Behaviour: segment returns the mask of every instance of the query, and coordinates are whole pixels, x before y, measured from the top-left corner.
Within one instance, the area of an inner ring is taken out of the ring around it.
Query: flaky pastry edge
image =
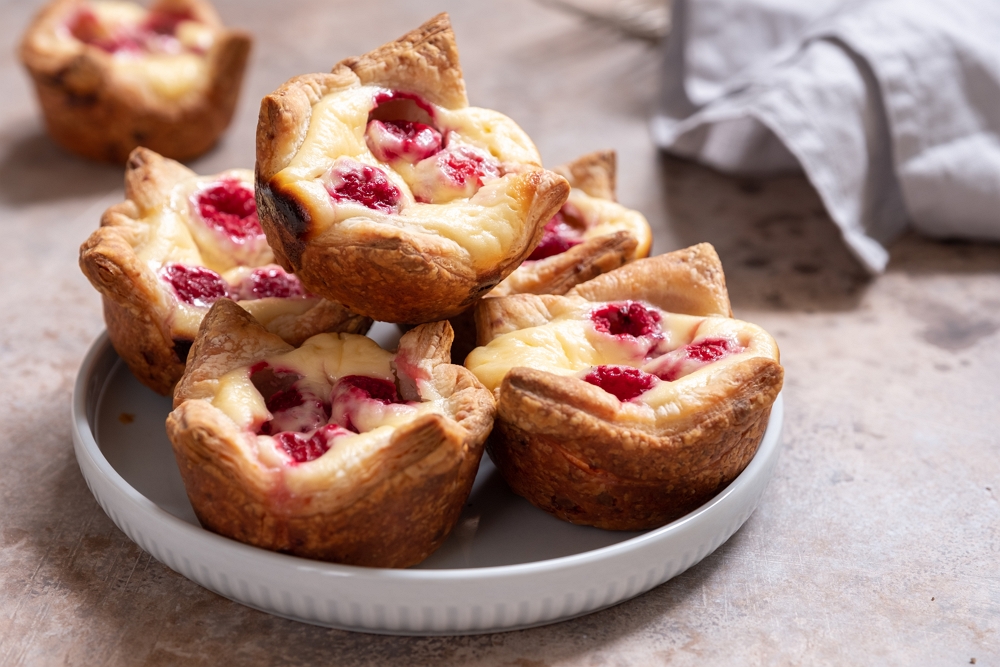
[[[292,349],[229,300],[219,300],[207,315],[194,345],[189,366],[177,390],[167,428],[192,506],[205,528],[255,546],[323,560],[378,567],[406,567],[421,561],[440,546],[457,520],[475,478],[486,438],[492,426],[495,407],[492,396],[468,370],[447,363],[452,334],[446,321],[419,326],[402,337],[395,361],[399,377],[419,378],[429,383],[430,391],[448,399],[453,418],[438,414],[424,415],[396,429],[388,446],[372,454],[359,473],[325,491],[298,497],[283,487],[281,470],[265,468],[253,459],[248,435],[209,401],[221,375]],[[404,400],[424,399],[419,381],[413,384],[399,383]]]
[[[157,275],[135,254],[134,246],[140,241],[138,224],[147,213],[163,203],[176,182],[199,176],[180,163],[145,148],[136,148],[130,157],[125,170],[125,200],[110,207],[102,216],[100,225],[80,247],[79,265],[84,274],[101,295],[108,334],[114,348],[140,382],[162,395],[170,395],[184,371],[189,341],[174,341],[167,321],[171,308],[163,302],[164,292]],[[322,300],[300,315],[282,319],[276,332],[291,343],[298,344],[314,334],[326,331],[365,333],[372,322],[332,301]]]

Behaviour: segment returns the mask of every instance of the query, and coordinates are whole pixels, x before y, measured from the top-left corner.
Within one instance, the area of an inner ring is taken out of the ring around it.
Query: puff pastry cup
[[[447,15],[442,14],[397,40],[367,54],[340,62],[330,74],[312,74],[293,78],[262,101],[257,132],[257,194],[262,224],[280,263],[297,274],[309,289],[380,321],[412,324],[445,319],[465,310],[519,266],[541,239],[545,223],[560,209],[570,191],[566,179],[541,167],[538,152],[526,134],[509,118],[497,112],[468,106],[456,45]]]
[[[572,188],[566,202],[552,219],[547,222],[542,239],[525,261],[487,296],[506,296],[512,294],[564,294],[574,286],[636,259],[648,257],[653,235],[643,214],[620,205],[616,200],[616,153],[609,150],[586,154],[553,170],[565,177]]]
[[[441,545],[456,522],[475,478],[495,409],[493,397],[465,368],[448,363],[451,330],[446,321],[422,325],[402,336],[396,354],[383,350],[369,338],[350,334],[319,334],[296,349],[266,331],[241,308],[226,299],[217,302],[204,320],[186,372],[177,389],[167,428],[187,491],[198,518],[206,528],[248,544],[310,558],[376,567],[406,567],[420,562]]]
[[[662,525],[702,505],[735,478],[752,459],[765,430],[772,405],[782,385],[783,373],[775,341],[758,326],[732,319],[723,274],[714,249],[706,244],[632,263],[577,286],[564,296],[517,295],[481,301],[476,313],[482,347],[472,351],[465,364],[498,398],[497,424],[487,445],[489,454],[513,490],[547,512],[570,522],[618,530],[642,530]]]
[[[648,223],[642,214],[617,203],[615,194],[616,172],[616,155],[614,151],[596,151],[553,170],[564,176],[572,188],[567,201],[546,225],[542,240],[523,263],[484,298],[524,293],[539,294],[564,294],[576,285],[621,266],[630,261],[648,256],[652,241],[652,234]],[[454,363],[461,363],[476,345],[476,332],[473,307],[451,320],[456,339],[452,351]]]
[[[110,207],[101,218],[101,226],[80,246],[80,268],[101,295],[110,341],[139,381],[157,392],[168,396],[183,373],[188,350],[211,303],[224,296],[232,297],[272,332],[297,345],[316,333],[332,331],[357,333],[366,331],[372,322],[338,304],[307,293],[295,276],[278,267],[257,220],[251,171],[235,169],[211,176],[200,176],[179,163],[142,147],[132,153],[125,170],[125,201]]]
[[[178,160],[194,158],[212,147],[231,121],[252,41],[248,34],[224,28],[212,6],[204,0],[155,0],[148,11],[135,3],[106,0],[54,0],[40,12],[26,31],[20,46],[20,57],[34,81],[49,135],[65,149],[89,159],[124,163],[133,149],[141,145]]]

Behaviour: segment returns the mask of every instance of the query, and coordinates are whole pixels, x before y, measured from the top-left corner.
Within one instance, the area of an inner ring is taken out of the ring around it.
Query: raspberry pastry
[[[133,148],[142,145],[179,160],[194,158],[211,148],[231,121],[251,43],[249,35],[224,28],[213,8],[204,0],[158,0],[147,10],[136,4],[114,0],[55,0],[39,13],[23,38],[19,55],[33,78],[50,136],[67,150],[91,159],[124,163]]]
[[[616,157],[614,151],[601,151],[585,155],[555,170],[566,178],[572,187],[568,200],[546,225],[542,239],[525,261],[485,297],[492,297],[523,293],[542,294],[563,294],[578,284],[619,267],[627,262],[648,256],[652,239],[649,224],[641,213],[622,206],[615,201]],[[473,309],[451,319],[456,338],[452,353],[454,362],[461,363],[477,343]]]
[[[497,425],[487,447],[491,457],[512,488],[535,505],[567,521],[609,529],[638,530],[659,526],[696,509],[732,481],[752,459],[766,427],[770,410],[783,382],[776,342],[760,327],[731,318],[720,265],[712,247],[704,245],[629,264],[581,285],[562,296],[519,295],[483,300],[476,310],[482,346],[471,352],[465,365],[498,397]]]
[[[585,155],[555,170],[566,178],[572,187],[568,200],[546,225],[542,239],[522,265],[490,292],[489,297],[523,293],[544,294],[563,294],[574,286],[620,266],[630,261],[648,256],[652,240],[651,228],[642,214],[618,204],[615,199],[616,157],[614,151],[601,151]]]
[[[183,373],[188,350],[210,305],[224,296],[234,299],[272,332],[295,345],[318,333],[331,331],[364,332],[372,322],[338,304],[307,293],[296,277],[277,266],[257,219],[251,171],[235,169],[212,176],[199,176],[184,166],[141,147],[132,153],[125,170],[125,201],[106,210],[100,226],[80,248],[80,266],[87,277],[102,294],[108,332],[115,349],[142,383],[162,394],[169,394]]]
[[[493,420],[493,397],[465,368],[447,363],[452,332],[446,321],[422,325],[402,336],[396,354],[385,351],[367,337],[348,334],[319,334],[296,349],[266,331],[243,310],[224,298],[216,303],[205,318],[185,374],[176,391],[167,428],[192,505],[205,528],[252,545],[311,558],[364,566],[407,567],[423,560],[441,545],[454,525],[471,488]]]
[[[412,324],[448,318],[462,312],[519,266],[542,238],[545,223],[561,208],[570,190],[565,178],[540,167],[540,158],[530,139],[512,120],[494,111],[468,106],[454,38],[447,16],[442,14],[414,31],[366,55],[341,61],[330,73],[295,77],[262,101],[257,138],[257,182],[261,221],[279,262],[296,273],[307,288],[378,320]]]

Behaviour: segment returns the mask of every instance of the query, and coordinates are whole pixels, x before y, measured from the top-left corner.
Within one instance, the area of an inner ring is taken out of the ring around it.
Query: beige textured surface
[[[939,243],[908,237],[894,245],[888,274],[870,281],[843,248],[812,189],[798,176],[759,182],[723,177],[693,165],[655,155],[644,126],[658,83],[651,49],[526,0],[367,3],[302,0],[298,2],[219,2],[224,19],[257,33],[258,41],[234,124],[218,149],[191,165],[202,174],[252,164],[257,99],[293,74],[321,69],[400,34],[444,7],[452,12],[472,102],[509,113],[535,138],[547,164],[558,164],[589,150],[612,147],[620,152],[619,200],[644,212],[656,230],[654,253],[707,239],[716,245],[726,266],[736,315],[766,326],[780,342],[787,374],[785,448],[761,507],[739,533],[702,564],[636,600],[591,616],[546,628],[483,637],[431,639],[389,638],[327,630],[268,616],[222,599],[162,567],[120,533],[91,498],[72,456],[69,413],[72,380],[86,347],[102,328],[99,298],[76,268],[76,252],[107,205],[121,199],[121,170],[67,157],[43,135],[26,76],[11,54],[35,2],[3,2],[0,125],[0,228],[3,240],[0,304],[0,665],[336,664],[341,665],[626,665],[841,664],[1000,665],[1000,246]]]

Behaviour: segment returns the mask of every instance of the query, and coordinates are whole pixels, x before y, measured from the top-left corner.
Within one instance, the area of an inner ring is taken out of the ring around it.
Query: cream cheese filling
[[[726,317],[703,317],[670,313],[645,305],[660,315],[660,331],[655,335],[637,337],[611,334],[599,331],[591,319],[591,313],[609,304],[622,302],[595,303],[576,297],[566,297],[549,309],[551,319],[544,324],[512,331],[499,335],[488,344],[477,348],[466,358],[466,366],[490,390],[496,393],[508,371],[516,367],[528,367],[557,375],[581,378],[592,368],[605,365],[626,366],[652,373],[671,359],[667,357],[672,351],[707,340],[724,339],[734,344],[733,351],[719,359],[684,370],[685,374],[672,381],[662,380],[633,400],[621,402],[622,418],[650,424],[661,424],[684,414],[687,409],[698,404],[702,395],[713,392],[712,381],[726,366],[753,357],[779,359],[777,346],[772,337],[756,325]]]
[[[628,261],[646,257],[649,253],[652,241],[651,229],[645,217],[637,211],[625,207],[613,201],[592,197],[579,189],[573,188],[561,212],[572,214],[572,219],[567,220],[567,214],[562,217],[564,224],[572,229],[573,240],[586,241],[624,231],[637,241],[636,246]],[[517,268],[502,282],[494,294],[498,296],[521,293],[535,290],[533,281],[536,270],[536,262],[560,256],[560,253],[538,260],[529,260]]]
[[[112,79],[103,86],[127,88],[147,104],[153,106],[164,102],[183,105],[199,98],[209,86],[209,70],[206,55],[215,42],[215,30],[210,26],[194,20],[181,20],[171,36],[154,33],[142,25],[151,13],[138,4],[113,0],[100,0],[83,4],[81,12],[91,11],[95,27],[102,37],[111,41],[135,34],[145,40],[142,48],[121,49],[108,54],[108,75]],[[53,36],[45,38],[42,42],[53,53],[72,54],[79,51],[86,42],[74,36],[69,24],[58,25]],[[79,13],[69,17],[70,22],[79,20]]]
[[[208,307],[189,304],[177,297],[171,285],[160,277],[163,268],[174,263],[207,268],[217,273],[231,286],[239,285],[255,268],[274,264],[274,256],[262,234],[242,244],[235,244],[222,233],[206,225],[201,219],[194,200],[197,194],[213,184],[229,179],[238,181],[253,191],[253,172],[245,169],[232,169],[213,176],[199,176],[177,182],[160,204],[145,213],[133,227],[137,234],[133,248],[137,257],[157,278],[156,305],[164,315],[175,338],[193,340]],[[262,299],[238,300],[239,304],[250,313],[266,328],[271,328],[281,320],[303,314],[320,301],[318,297],[280,298],[267,297]]]
[[[651,230],[648,222],[642,214],[613,201],[589,196],[581,190],[573,188],[566,203],[577,209],[587,222],[582,236],[585,241],[622,231],[628,232],[638,243],[629,259],[633,260],[648,256],[652,240]]]
[[[241,429],[251,434],[259,462],[266,467],[283,470],[286,485],[291,492],[300,493],[323,491],[336,484],[348,484],[373,456],[390,443],[392,436],[399,427],[425,414],[435,413],[450,416],[447,399],[437,397],[423,401],[376,406],[365,414],[363,432],[338,435],[327,451],[314,460],[293,464],[273,436],[256,433],[261,425],[274,417],[267,409],[265,399],[251,380],[251,367],[241,367],[219,378],[211,403],[225,414]],[[265,359],[270,367],[297,374],[296,389],[329,401],[332,390],[339,379],[357,374],[396,383],[392,365],[395,356],[367,337],[353,334],[320,334],[308,339],[300,348]],[[336,423],[339,398],[333,398],[329,423]],[[354,416],[365,412],[366,405],[349,405]]]
[[[477,108],[449,109],[429,104],[433,124],[445,139],[445,151],[462,145],[495,159],[504,169],[500,178],[483,178],[483,185],[470,196],[457,196],[434,178],[430,167],[424,168],[432,156],[414,166],[398,159],[388,163],[375,158],[366,141],[367,125],[378,95],[388,92],[377,86],[356,85],[326,95],[314,106],[304,140],[288,165],[271,180],[307,208],[314,235],[330,232],[346,234],[372,223],[410,229],[438,236],[447,247],[479,270],[490,268],[506,258],[513,244],[523,237],[526,213],[523,194],[525,165],[539,167],[541,159],[529,138],[513,121],[498,112]],[[384,213],[353,202],[335,201],[328,192],[330,170],[339,157],[380,169],[400,193],[399,212]],[[434,203],[417,202],[416,191]]]
[[[209,73],[207,63],[203,55],[191,53],[177,54],[149,54],[132,58],[113,58],[113,75],[119,83],[138,92],[148,100],[162,99],[167,101],[180,103],[196,98],[209,87]]]

